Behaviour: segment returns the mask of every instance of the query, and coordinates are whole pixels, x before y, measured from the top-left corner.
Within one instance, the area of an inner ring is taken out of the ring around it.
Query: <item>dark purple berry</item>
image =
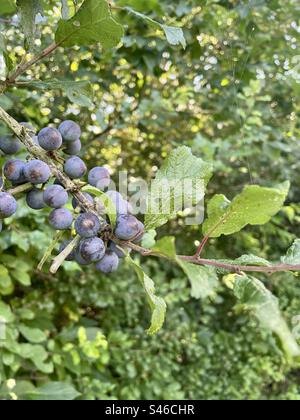
[[[135,238],[140,232],[140,227],[139,222],[134,216],[130,215],[122,215],[118,216],[117,221],[115,232],[116,237],[121,240],[127,241]]]
[[[41,130],[38,135],[38,140],[39,144],[44,150],[48,151],[52,151],[57,150],[61,147],[62,143],[62,137],[60,133],[57,129],[49,127],[46,127]]]
[[[0,148],[2,152],[8,155],[12,155],[15,154],[21,150],[22,145],[20,141],[15,137],[11,135],[7,135],[7,136],[0,137]]]
[[[64,142],[68,143],[69,142],[74,142],[80,138],[81,134],[81,130],[79,125],[73,121],[71,120],[67,120],[63,122],[62,122],[59,127],[58,129],[60,132],[62,136]]]
[[[80,214],[75,223],[75,227],[76,231],[80,236],[84,238],[88,238],[96,236],[100,230],[101,226],[99,219],[97,216],[90,212],[85,212],[87,213]]]
[[[105,274],[108,274],[114,272],[118,269],[119,265],[119,258],[115,253],[111,251],[107,251],[104,257],[98,262],[97,262],[95,266],[96,270],[101,272]]]
[[[9,217],[13,215],[17,210],[17,203],[14,197],[11,195],[5,192],[0,192],[0,217],[1,219]]]
[[[76,156],[71,156],[73,157],[68,158],[65,163],[64,168],[65,173],[72,179],[77,179],[82,178],[85,174],[87,170],[87,168],[84,162],[80,158]]]
[[[82,145],[80,140],[78,140],[68,143],[64,150],[65,153],[69,155],[76,155],[80,152]]]
[[[26,195],[26,199],[27,205],[31,208],[35,210],[39,210],[44,208],[47,206],[46,205],[43,198],[43,191],[38,189],[35,189],[34,187],[34,189],[27,193]]]
[[[24,182],[25,180],[24,172],[25,164],[24,162],[18,159],[14,159],[16,160],[10,160],[6,162],[3,169],[5,177],[10,181],[13,182]]]
[[[32,183],[35,184],[42,184],[48,181],[51,175],[51,173],[50,169],[48,165],[42,161],[38,160],[31,160],[25,165],[24,172],[27,181]]]
[[[96,167],[89,171],[88,177],[88,181],[90,185],[100,188],[100,186],[104,186],[104,185],[108,186],[110,182],[110,176],[109,172],[106,168],[102,167]]]
[[[81,241],[79,247],[79,252],[83,259],[87,261],[88,262],[94,262],[98,261],[105,256],[105,245],[101,238],[95,237],[91,238],[88,238]]]
[[[56,209],[51,212],[49,216],[49,222],[52,227],[57,230],[65,230],[69,229],[72,225],[73,219],[72,213],[67,209],[63,208],[59,209]]]
[[[56,209],[64,206],[68,201],[68,194],[64,188],[62,186],[58,185],[49,185],[44,192],[43,197],[45,203],[49,206]]]

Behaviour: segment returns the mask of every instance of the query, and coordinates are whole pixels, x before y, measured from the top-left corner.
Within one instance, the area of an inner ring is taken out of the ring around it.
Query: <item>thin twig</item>
[[[216,230],[226,219],[227,215],[225,214],[215,226],[205,235],[200,244],[194,256],[196,259],[199,258],[206,244]]]
[[[44,254],[37,268],[38,271],[42,271],[42,269],[44,265],[48,259],[52,254],[52,253],[55,248],[56,244],[60,241],[63,236],[64,233],[62,231],[58,231],[55,235],[48,248]]]
[[[20,185],[16,187],[9,189],[7,192],[12,195],[16,195],[21,193],[30,191],[33,187],[33,184],[31,183],[27,183]]]
[[[300,271],[300,265],[279,264],[275,264],[268,266],[244,266],[236,264],[226,263],[220,261],[207,259],[202,259],[195,256],[189,256],[177,255],[176,258],[177,258],[195,265],[207,266],[211,266],[217,268],[223,269],[228,271],[237,273],[242,272],[259,272],[267,274],[272,274],[278,272],[296,271]],[[165,255],[150,250],[142,247],[131,242],[123,242],[122,245],[128,247],[144,256],[158,257],[167,259],[172,260],[172,258],[169,258]]]
[[[78,234],[61,253],[54,259],[52,264],[50,268],[50,273],[55,274],[66,259],[72,252],[73,250],[77,248],[78,245],[80,240],[80,236]]]
[[[38,54],[28,61],[20,64],[12,74],[7,78],[5,82],[7,86],[13,85],[18,77],[24,73],[31,67],[39,61],[44,58],[48,56],[53,52],[59,47],[59,44],[58,44],[54,42]]]

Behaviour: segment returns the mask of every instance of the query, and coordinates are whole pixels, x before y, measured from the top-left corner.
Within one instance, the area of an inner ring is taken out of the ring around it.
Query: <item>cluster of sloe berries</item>
[[[69,194],[59,180],[53,179],[50,168],[44,161],[37,159],[23,160],[15,158],[7,160],[2,171],[3,175],[0,179],[0,232],[2,228],[2,220],[11,216],[17,211],[17,202],[13,195],[6,188],[8,181],[13,187],[27,183],[31,183],[32,187],[26,194],[27,205],[34,210],[40,210],[50,206],[52,210],[49,216],[49,223],[56,230],[65,230],[69,237],[60,245],[60,253],[64,250],[72,240],[72,234],[74,230],[81,238],[78,247],[71,252],[65,260],[70,261],[75,261],[80,265],[88,265],[94,263],[97,270],[103,273],[110,273],[116,271],[119,265],[120,259],[126,256],[129,250],[122,242],[131,241],[137,243],[142,239],[144,232],[144,225],[132,213],[132,208],[129,202],[125,200],[118,191],[108,190],[111,181],[109,171],[104,167],[95,167],[88,172],[87,166],[81,158],[77,156],[81,149],[81,130],[79,125],[73,121],[67,120],[60,124],[58,129],[50,127],[43,128],[36,137],[34,128],[29,123],[21,123],[28,131],[33,141],[51,156],[59,150],[66,154],[63,160],[63,172],[76,183],[87,175],[88,184],[105,192],[116,208],[117,219],[114,231],[109,234],[103,232],[100,218],[105,218],[105,207],[89,193],[83,193],[92,208],[86,212],[74,196],[72,200],[72,211],[66,207],[69,201]],[[0,149],[6,155],[13,155],[21,151],[22,145],[17,137],[11,136],[0,137]]]

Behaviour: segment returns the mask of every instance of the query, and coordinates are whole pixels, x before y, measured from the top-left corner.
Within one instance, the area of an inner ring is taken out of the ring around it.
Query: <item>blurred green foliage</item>
[[[231,199],[247,184],[254,182],[266,186],[290,179],[292,186],[288,201],[283,211],[266,226],[246,229],[234,236],[211,240],[204,255],[213,258],[235,258],[247,252],[272,260],[281,256],[299,233],[300,208],[299,89],[299,2],[295,0],[218,0],[159,1],[119,0],[116,5],[132,7],[160,22],[183,27],[187,43],[186,50],[168,44],[162,32],[126,12],[114,12],[116,19],[126,26],[126,34],[118,48],[106,50],[97,47],[61,49],[29,71],[30,79],[45,82],[53,80],[85,80],[92,84],[94,92],[93,105],[79,106],[57,90],[30,87],[25,83],[1,95],[0,102],[18,121],[28,121],[38,128],[70,118],[80,121],[83,130],[84,148],[82,154],[90,165],[107,163],[116,175],[122,169],[128,170],[131,177],[152,178],[163,160],[174,147],[184,144],[191,147],[195,155],[214,163],[214,175],[207,194],[222,193]],[[162,331],[155,338],[145,335],[149,316],[144,296],[134,273],[125,265],[116,275],[106,277],[68,263],[54,276],[36,271],[38,262],[51,239],[52,233],[46,222],[46,212],[33,212],[20,204],[17,216],[6,222],[7,227],[0,235],[0,313],[9,311],[8,342],[0,345],[0,397],[7,399],[23,398],[40,399],[54,397],[57,385],[60,398],[104,399],[300,399],[299,365],[286,359],[271,334],[257,329],[255,322],[235,312],[233,294],[220,282],[215,298],[199,301],[191,298],[188,281],[181,271],[165,262],[144,258],[143,263],[168,305],[167,321]],[[282,310],[291,327],[293,318],[300,314],[300,291],[298,278],[290,274],[277,274],[267,278],[259,276],[279,299]],[[182,219],[165,226],[159,235],[172,234],[176,236],[179,253],[191,254],[202,235],[199,226],[185,227]],[[8,10],[0,23],[7,40],[10,61],[15,66],[24,54],[22,31]],[[60,2],[51,1],[38,27],[40,36],[36,43],[37,50],[53,42],[53,31],[60,14]]]

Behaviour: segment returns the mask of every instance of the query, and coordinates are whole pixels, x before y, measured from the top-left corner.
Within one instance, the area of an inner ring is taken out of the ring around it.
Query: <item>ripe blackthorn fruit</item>
[[[96,270],[101,272],[107,274],[114,272],[118,269],[119,265],[119,257],[113,252],[108,250],[103,258],[98,262],[97,262],[95,266]]]
[[[76,231],[81,237],[86,238],[97,236],[98,233],[101,227],[101,225],[98,217],[92,213],[91,212],[87,212],[82,214],[80,214],[75,223],[75,227]]]
[[[2,151],[4,153],[8,155],[17,154],[15,153],[19,152],[22,146],[21,142],[16,137],[9,135],[1,137],[0,138],[0,148]]]
[[[64,168],[65,173],[72,179],[77,179],[82,178],[85,174],[87,170],[87,168],[84,162],[80,158],[76,156],[71,156],[73,157],[68,158],[65,163]]]
[[[64,208],[59,208],[61,209],[56,209],[51,212],[49,216],[49,220],[50,224],[54,229],[59,230],[65,230],[70,228],[72,224],[73,220],[73,218],[72,214],[69,210]]]
[[[46,127],[41,130],[38,135],[38,140],[39,144],[44,150],[48,151],[52,151],[56,150],[60,148],[62,144],[62,137],[60,133],[57,129],[49,127]]]
[[[18,159],[14,159],[16,160],[11,160],[7,161],[3,168],[4,174],[7,179],[12,182],[24,182],[25,180],[24,172],[25,164],[24,162]]]
[[[81,134],[81,130],[79,125],[73,121],[71,120],[67,120],[63,122],[62,122],[59,127],[58,129],[60,132],[63,138],[64,142],[74,142],[80,138]]]
[[[5,192],[0,192],[0,218],[6,218],[12,216],[17,210],[17,203],[14,197],[11,195]]]
[[[34,184],[42,184],[48,181],[51,175],[51,173],[50,169],[48,165],[42,161],[38,160],[33,160],[28,162],[25,166],[24,170],[24,174],[28,182],[30,182]]]
[[[114,204],[116,209],[117,215],[122,215],[127,214],[132,212],[132,207],[130,203],[123,199],[122,195],[119,192],[115,191],[107,191],[106,194],[111,200]]]
[[[82,266],[86,266],[91,264],[91,262],[85,260],[81,255],[78,249],[77,249],[75,253],[75,260],[78,264]]]
[[[96,167],[89,171],[88,177],[88,181],[90,185],[100,188],[100,186],[104,186],[104,185],[108,186],[110,182],[110,176],[109,172],[106,168],[102,167]]]
[[[139,222],[134,216],[130,215],[120,215],[117,219],[116,229],[115,230],[115,234],[118,239],[126,241],[135,238],[140,232],[140,227]]]
[[[43,191],[35,188],[34,189],[27,193],[26,195],[26,199],[27,205],[31,208],[35,210],[39,210],[44,208],[47,206],[46,205],[43,198]]]
[[[43,197],[45,203],[49,206],[56,209],[62,207],[67,203],[68,199],[68,194],[64,188],[62,186],[58,185],[49,185],[44,192]]]
[[[64,152],[69,155],[76,155],[80,152],[82,145],[80,140],[78,138],[78,140],[71,142],[67,143],[66,148],[65,146]]]
[[[88,262],[94,262],[98,261],[105,256],[105,245],[101,238],[95,237],[91,237],[93,238],[88,238],[81,241],[79,245],[79,252],[83,259],[87,261]]]

